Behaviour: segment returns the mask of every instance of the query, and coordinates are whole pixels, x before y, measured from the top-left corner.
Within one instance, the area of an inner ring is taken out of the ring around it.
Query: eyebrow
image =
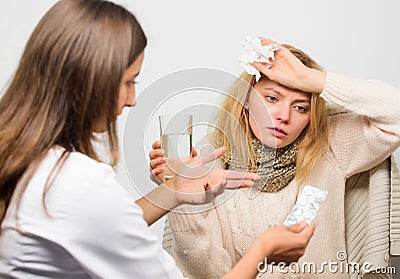
[[[298,98],[300,99],[296,99],[291,103],[306,103],[311,104],[311,101],[308,99],[302,98]],[[282,97],[284,97],[284,95],[278,90],[274,88],[268,87],[264,87],[265,90],[268,90],[273,92]]]

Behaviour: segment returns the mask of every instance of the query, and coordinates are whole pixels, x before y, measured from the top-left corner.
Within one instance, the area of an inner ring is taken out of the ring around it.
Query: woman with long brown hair
[[[114,177],[119,152],[115,121],[124,108],[135,105],[135,80],[140,71],[147,42],[145,34],[134,16],[122,7],[107,1],[95,0],[60,0],[44,15],[30,37],[15,75],[0,101],[0,278],[183,278],[172,258],[160,247],[156,238],[147,227],[176,206],[185,203],[201,204],[210,202],[227,188],[249,187],[256,178],[254,174],[204,168],[203,164],[222,155],[226,148],[221,148],[207,158],[194,157],[170,180],[135,202]],[[230,276],[243,278],[256,274],[256,263],[265,256],[293,252],[295,258],[301,256],[314,230],[298,225],[291,228],[279,227],[260,238],[257,245],[242,264],[232,270]],[[110,161],[103,162],[95,148],[96,133],[107,134],[106,146]],[[255,266],[250,269],[242,269],[247,262]],[[194,170],[199,178],[191,178]]]

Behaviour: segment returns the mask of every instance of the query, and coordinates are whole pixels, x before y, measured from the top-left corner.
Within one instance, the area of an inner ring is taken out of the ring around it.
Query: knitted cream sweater
[[[328,196],[319,211],[315,221],[317,225],[316,230],[298,266],[292,266],[290,271],[287,266],[282,273],[276,268],[259,275],[264,278],[349,278],[349,273],[345,273],[347,261],[338,259],[338,253],[346,252],[345,225],[345,181],[354,174],[368,170],[379,164],[400,146],[400,91],[382,82],[360,80],[328,72],[324,90],[321,95],[326,101],[343,107],[351,113],[330,116],[330,148],[304,182],[328,191]],[[275,224],[282,223],[294,204],[300,187],[293,180],[287,187],[276,193],[261,193],[251,200],[248,195],[249,189],[227,191],[215,201],[217,206],[203,213],[187,213],[197,211],[197,207],[183,205],[180,209],[186,213],[169,212],[164,235],[163,246],[175,259],[185,276],[192,278],[219,278],[237,263],[252,243],[254,239]],[[316,271],[307,272],[308,266],[316,266]],[[305,266],[306,273],[296,272],[297,267],[301,270]]]

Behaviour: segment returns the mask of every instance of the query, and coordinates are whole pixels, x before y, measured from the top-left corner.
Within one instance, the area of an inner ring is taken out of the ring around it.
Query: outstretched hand
[[[196,152],[192,152],[192,156],[183,160],[175,159],[177,164],[181,167],[169,169],[171,176],[167,181],[157,187],[152,191],[136,201],[143,211],[143,217],[150,226],[152,224],[168,212],[178,206],[184,204],[204,204],[213,201],[215,197],[222,193],[227,189],[234,189],[242,187],[250,187],[258,176],[258,174],[212,168],[206,168],[205,164],[217,159],[225,152],[226,148],[222,147],[202,157],[197,156]],[[159,165],[165,164],[163,157],[161,150],[161,146],[157,142],[153,145],[153,149],[150,153],[150,158],[157,161],[156,168],[164,168]],[[151,168],[155,168],[151,162]]]
[[[225,189],[234,189],[242,187],[250,187],[258,176],[254,173],[250,173],[214,168],[208,168],[204,166],[207,163],[217,159],[224,153],[226,149],[225,147],[221,147],[202,157],[196,156],[192,157],[177,171],[173,177],[163,184],[165,184],[176,192],[175,196],[177,204],[201,204],[208,203],[214,200],[214,198],[225,191]]]
[[[193,147],[190,157],[184,158],[168,158],[168,163],[164,155],[163,151],[161,148],[161,142],[157,139],[152,145],[152,149],[149,153],[150,163],[150,179],[158,185],[162,183],[164,175],[169,176],[174,175],[174,170],[178,170],[188,163],[191,158],[198,156],[196,151]]]

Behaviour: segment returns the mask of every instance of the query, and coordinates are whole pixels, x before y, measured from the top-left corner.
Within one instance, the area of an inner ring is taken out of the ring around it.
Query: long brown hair
[[[1,222],[17,184],[23,180],[22,193],[26,187],[39,162],[52,147],[59,145],[65,149],[64,155],[74,151],[80,152],[100,162],[93,145],[94,133],[99,126],[106,127],[112,167],[117,165],[119,150],[116,126],[119,85],[124,72],[144,50],[147,40],[141,27],[134,16],[122,7],[107,1],[95,0],[61,0],[54,5],[39,22],[27,43],[18,67],[0,102],[0,222]]]
[[[228,92],[222,103],[220,111],[217,116],[217,128],[215,132],[217,140],[217,145],[226,146],[227,150],[223,157],[226,164],[229,164],[233,147],[242,162],[249,162],[249,170],[253,171],[257,170],[255,159],[255,155],[251,140],[252,134],[249,122],[249,114],[244,105],[247,94],[254,86],[256,82],[254,75],[250,75],[244,72],[240,76],[234,83]],[[311,94],[310,122],[302,132],[300,136],[302,137],[299,148],[296,164],[296,181],[301,184],[319,160],[329,144],[328,115],[325,106],[325,101],[317,94]],[[302,51],[288,44],[281,44],[290,51],[307,67],[319,70],[324,70],[311,57]],[[213,135],[210,135],[212,140]],[[266,78],[263,74],[263,78]]]

